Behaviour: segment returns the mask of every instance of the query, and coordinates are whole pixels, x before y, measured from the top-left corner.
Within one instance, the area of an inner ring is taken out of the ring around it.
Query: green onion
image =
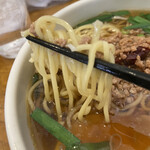
[[[140,16],[146,19],[150,20],[150,14],[141,14]]]
[[[148,15],[145,17],[146,19],[150,20],[150,14],[146,14]]]
[[[140,16],[130,17],[128,18],[128,22],[132,24],[132,25],[125,27],[123,28],[127,30],[128,30],[141,28],[144,32],[149,34],[150,32],[150,20],[147,19],[150,19],[150,14],[143,15],[143,14]]]
[[[150,34],[150,27],[146,28],[145,28],[142,30],[146,33]]]
[[[130,13],[130,12],[126,10],[122,10],[120,11],[112,12],[112,15],[115,16],[123,16],[131,14]]]
[[[136,24],[129,26],[123,28],[126,29],[133,29],[142,28],[142,29],[147,27],[150,26],[150,23],[138,23],[140,24]]]
[[[136,16],[135,18],[134,16],[134,21],[136,21],[138,23],[150,23],[150,21],[142,17],[138,16]]]
[[[66,147],[71,147],[75,145],[80,143],[80,140],[71,133],[56,121],[53,119],[51,117],[41,110],[37,108],[36,108],[31,115],[32,118],[36,121],[42,126],[50,133],[54,136],[60,141],[65,144]]]
[[[96,21],[97,20],[99,20],[103,22],[108,22],[112,20],[112,17],[116,16],[120,16],[129,15],[130,14],[129,11],[124,10],[122,11],[118,11],[110,13],[104,13],[100,15],[87,20],[83,22],[82,22],[75,27],[75,28],[86,24],[90,24]]]
[[[77,146],[75,146],[71,148],[67,148],[66,150],[110,150],[109,142],[107,141],[103,141],[105,142],[95,143],[83,143]]]
[[[109,142],[107,141],[102,142],[98,143],[81,143],[79,139],[76,137],[70,132],[60,124],[56,121],[53,119],[47,114],[41,110],[37,108],[32,112],[31,117],[36,121],[50,133],[54,136],[61,142],[66,146],[66,150],[110,150]]]
[[[94,17],[83,22],[82,22],[75,27],[76,28],[83,25],[90,24],[96,21],[97,20],[99,20],[103,22],[107,21],[111,21],[111,18],[114,16],[111,14],[102,14],[104,15],[99,15],[101,16]]]
[[[32,84],[36,83],[39,79],[39,74],[37,73],[35,73],[32,78]]]
[[[128,18],[128,22],[132,24],[133,25],[138,23],[133,19],[135,18],[131,16]]]

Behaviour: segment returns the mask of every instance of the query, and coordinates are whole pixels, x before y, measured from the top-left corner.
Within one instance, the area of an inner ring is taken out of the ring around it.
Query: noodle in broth
[[[75,135],[84,142],[96,142],[108,140],[112,141],[117,138],[114,149],[122,150],[127,149],[131,150],[136,149],[138,150],[145,149],[149,146],[150,132],[147,128],[150,123],[148,118],[150,107],[148,107],[149,99],[149,91],[100,71],[93,68],[95,58],[97,57],[113,63],[117,62],[126,64],[127,58],[136,48],[141,50],[141,47],[150,50],[148,43],[150,40],[148,35],[144,35],[144,32],[140,29],[128,31],[124,34],[123,27],[129,25],[127,21],[128,16],[122,17],[114,17],[111,22],[102,22],[98,20],[91,24],[83,25],[74,29],[66,22],[64,20],[51,16],[43,16],[36,21],[31,27],[31,28],[23,33],[25,36],[29,34],[50,42],[63,46],[69,47],[73,51],[77,51],[88,55],[89,61],[87,66],[81,63],[56,53],[46,48],[30,42],[30,44],[32,51],[30,62],[35,64],[35,72],[39,77],[38,81],[33,84],[29,90],[28,95],[28,102],[31,112],[37,107],[42,109],[65,126]],[[36,148],[45,150],[49,147],[47,143],[51,142],[52,137],[38,125],[34,121],[30,120],[30,124],[34,137],[37,141],[37,136],[40,138],[40,142],[36,142]],[[137,55],[137,57],[134,64],[128,64],[129,67],[143,71],[148,73],[147,69],[150,70],[150,66],[147,65],[150,58],[148,54],[143,63]],[[56,150],[65,147],[58,141],[55,148],[54,143],[52,148]],[[131,15],[134,16],[141,13],[140,11],[131,11]],[[42,131],[43,132],[42,136],[37,135]],[[142,33],[144,37],[137,36]],[[128,46],[124,51],[122,47]],[[147,66],[142,68],[142,63]],[[142,126],[146,128],[143,131]],[[52,143],[56,142],[54,138]],[[133,45],[134,42],[137,46]],[[137,44],[136,41],[140,42]],[[131,51],[129,48],[131,46]],[[118,146],[116,143],[117,140]]]

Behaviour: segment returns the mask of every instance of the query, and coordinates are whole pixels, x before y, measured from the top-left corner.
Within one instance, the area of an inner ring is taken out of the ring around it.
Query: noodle
[[[43,102],[43,107],[45,111],[49,114],[51,114],[51,110],[49,108],[47,104],[47,101],[45,99]]]
[[[130,104],[128,104],[128,105],[123,108],[126,109],[132,108],[139,104],[142,100],[143,98],[143,94],[141,92],[138,97],[135,101]]]
[[[124,112],[119,112],[121,111],[117,112],[118,117],[119,116],[128,116],[132,114],[135,110],[135,107],[131,108]]]
[[[35,109],[34,103],[32,99],[32,93],[37,86],[41,83],[42,83],[42,79],[38,81],[29,89],[28,96],[28,101],[32,111]]]
[[[45,97],[43,103],[45,110],[50,114],[46,101],[54,101],[55,103],[57,116],[59,121],[61,121],[63,111],[60,98],[68,98],[68,111],[75,107],[81,106],[77,111],[73,118],[77,118],[75,116],[81,121],[85,115],[90,114],[91,108],[95,106],[99,110],[103,109],[106,122],[109,122],[109,109],[111,101],[112,76],[100,71],[93,68],[96,55],[97,52],[102,52],[104,60],[114,63],[114,55],[115,47],[105,41],[100,40],[100,35],[103,31],[102,29],[105,25],[101,22],[97,21],[93,24],[85,25],[78,28],[74,29],[65,21],[52,16],[45,16],[38,19],[35,23],[35,31],[37,36],[42,39],[50,42],[63,44],[66,40],[66,46],[70,47],[72,51],[77,51],[88,54],[89,59],[88,66],[81,63],[51,51],[46,48],[40,46],[31,42],[30,43],[32,51],[30,62],[33,62],[35,66],[37,72],[41,75],[43,79],[37,82],[36,85],[43,81]],[[31,94],[33,90],[33,86],[29,91],[29,104],[32,110],[34,109],[34,105],[32,102]],[[90,37],[91,42],[87,43],[80,43],[85,36]],[[93,102],[96,103],[90,107]],[[24,34],[28,34],[27,30]]]
[[[147,107],[146,104],[147,96],[146,96],[142,99],[141,104],[142,108],[147,111],[150,111],[150,107]],[[148,98],[149,98],[149,97],[148,96]]]
[[[137,104],[138,106],[141,102],[141,105],[144,109],[144,103],[143,102],[145,101],[146,97],[147,96],[143,95],[143,93],[140,93],[136,99],[136,100],[129,104],[128,104],[121,109],[117,107],[113,102],[112,104],[112,108],[113,106],[116,110],[118,115],[121,116],[127,116],[131,114],[135,111]]]
[[[77,105],[79,106],[75,107],[72,109],[71,110],[67,116],[66,121],[68,127],[71,128],[71,118],[75,113],[77,111],[80,109],[81,105]]]

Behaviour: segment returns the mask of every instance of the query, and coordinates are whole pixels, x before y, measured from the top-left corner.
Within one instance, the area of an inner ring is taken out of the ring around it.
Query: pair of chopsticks
[[[115,76],[142,87],[147,89],[150,90],[150,75],[147,74],[133,69],[131,69],[127,67],[116,64],[113,64],[109,62],[107,62],[103,60],[96,58],[95,61],[94,67],[100,70]],[[47,42],[29,35],[25,38],[33,42],[50,49],[56,52],[64,55],[74,59],[85,64],[88,64],[88,56],[84,54],[77,52],[72,52],[69,48],[63,47],[61,47],[55,44]]]

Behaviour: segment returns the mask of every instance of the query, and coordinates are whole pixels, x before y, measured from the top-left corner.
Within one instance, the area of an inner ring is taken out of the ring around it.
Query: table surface
[[[11,67],[12,67],[14,60],[15,59],[10,59],[4,58],[0,56],[0,150],[10,150],[6,133],[5,125],[4,114],[4,104],[5,98],[4,100],[5,94],[5,92],[7,81]],[[69,0],[71,1],[60,3],[62,4],[50,6],[51,7],[39,10],[36,10],[29,13],[29,15],[31,19],[31,21],[35,21],[38,18],[43,15],[51,15],[53,14],[64,7],[79,0]]]

